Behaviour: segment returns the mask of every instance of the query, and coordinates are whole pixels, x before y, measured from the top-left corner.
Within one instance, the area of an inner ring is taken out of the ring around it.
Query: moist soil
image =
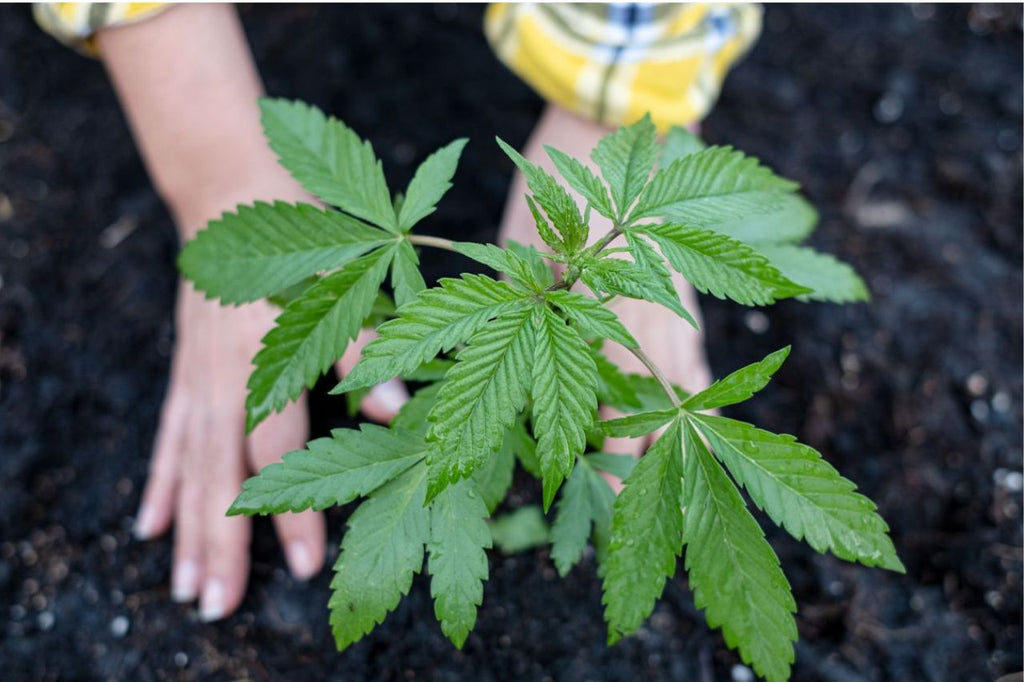
[[[730,77],[703,133],[712,142],[736,144],[800,183],[823,217],[812,243],[856,265],[874,295],[870,305],[839,306],[788,302],[764,310],[703,298],[710,358],[716,377],[792,342],[794,353],[768,390],[730,414],[811,443],[879,504],[908,572],[904,577],[819,555],[764,523],[796,595],[800,636],[793,676],[796,680],[1020,680],[1021,660],[1022,79],[1020,6],[768,6],[762,40]],[[0,8],[0,662],[5,680],[748,680],[752,677],[695,608],[681,568],[639,634],[606,648],[598,581],[591,558],[560,581],[545,549],[507,557],[495,552],[477,626],[461,652],[450,647],[434,621],[427,582],[420,577],[400,607],[372,634],[340,655],[333,648],[326,612],[329,571],[304,585],[289,578],[269,524],[258,522],[250,592],[237,615],[209,626],[168,598],[170,540],[136,543],[129,534],[169,373],[177,244],[172,223],[148,181],[101,65],[68,51],[37,30],[26,6]],[[499,219],[513,167],[492,142],[494,134],[522,146],[543,102],[492,57],[482,36],[480,6],[254,7],[241,11],[270,94],[307,99],[342,118],[374,143],[394,184],[403,186],[426,153],[459,135],[472,137],[453,190],[425,228],[441,236],[490,240]],[[311,409],[317,434],[342,423],[343,405],[320,387]],[[471,264],[430,254],[427,278],[456,274]],[[340,538],[349,508],[330,513],[332,547]],[[510,505],[538,499],[537,487],[523,480]]]

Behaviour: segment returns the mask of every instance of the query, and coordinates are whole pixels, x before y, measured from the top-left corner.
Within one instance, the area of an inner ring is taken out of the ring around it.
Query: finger
[[[387,423],[398,413],[401,408],[409,399],[409,394],[404,384],[396,378],[376,386],[364,397],[360,404],[360,409],[363,414],[372,420],[381,423]]]
[[[326,530],[323,515],[314,511],[298,514],[290,513],[275,515],[273,520],[291,572],[298,579],[305,580],[316,574],[322,567],[325,556]],[[284,453],[303,448],[308,437],[308,425],[305,393],[301,398],[281,412],[266,419],[249,438],[247,444],[251,466],[257,471],[280,460]]]
[[[251,521],[242,515],[229,517],[225,514],[241,488],[246,472],[246,465],[243,449],[243,425],[233,412],[215,409],[207,414],[203,469],[200,474],[204,483],[205,508],[204,513],[204,578],[199,613],[200,619],[207,622],[221,619],[234,611],[242,600],[249,572],[249,548],[251,533]]]
[[[180,392],[172,389],[163,404],[147,481],[136,517],[133,532],[138,539],[145,540],[161,534],[168,529],[174,512],[183,446],[186,410]]]
[[[172,599],[177,602],[190,602],[196,599],[199,593],[203,572],[202,560],[203,556],[203,526],[204,494],[200,479],[183,475],[179,480],[175,518],[174,541],[171,588]],[[182,445],[181,459],[183,467],[188,465],[191,440],[186,432]]]
[[[396,378],[374,387],[363,399],[360,404],[360,409],[365,416],[374,421],[381,423],[386,423],[392,419],[409,398],[409,394],[403,383]],[[363,347],[378,336],[371,330],[362,330],[354,342],[349,345],[344,354],[337,364],[337,368],[341,376],[345,376],[358,361]]]

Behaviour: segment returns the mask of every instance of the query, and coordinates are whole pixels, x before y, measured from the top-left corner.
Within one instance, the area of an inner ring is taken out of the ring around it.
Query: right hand
[[[271,328],[279,310],[262,301],[235,308],[223,307],[181,282],[177,308],[177,335],[168,390],[162,409],[150,471],[136,522],[136,535],[144,540],[161,534],[175,523],[171,594],[176,601],[187,602],[199,598],[201,619],[214,621],[233,612],[242,601],[249,573],[250,519],[244,516],[228,517],[224,514],[239,492],[244,478],[281,458],[283,453],[303,448],[308,438],[305,396],[265,420],[247,438],[244,433],[246,382],[262,336]],[[290,569],[297,579],[308,579],[322,568],[325,555],[325,523],[319,512],[277,514],[273,520]],[[360,405],[364,415],[378,422],[388,422],[408,396],[403,385],[395,381],[376,387]],[[364,332],[338,363],[341,372],[347,372],[358,360],[361,347],[371,338]]]

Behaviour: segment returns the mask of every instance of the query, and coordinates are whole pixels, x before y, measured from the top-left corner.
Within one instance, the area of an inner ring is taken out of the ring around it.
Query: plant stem
[[[452,240],[426,235],[419,235],[411,234],[406,237],[413,245],[427,246],[457,252],[455,248]]]
[[[632,354],[640,360],[667,393],[674,407],[679,408],[682,405],[671,383],[663,373],[643,351],[638,347],[633,349],[629,349]]]

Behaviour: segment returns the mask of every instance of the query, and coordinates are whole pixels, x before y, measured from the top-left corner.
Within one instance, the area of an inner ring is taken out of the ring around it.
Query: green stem
[[[672,384],[663,373],[643,351],[638,347],[633,349],[629,349],[631,353],[641,361],[666,392],[674,407],[678,408],[681,406],[681,402]]]
[[[411,234],[406,236],[410,243],[416,245],[433,247],[454,252],[458,252],[454,247],[454,241],[447,239],[425,235],[417,235]]]

